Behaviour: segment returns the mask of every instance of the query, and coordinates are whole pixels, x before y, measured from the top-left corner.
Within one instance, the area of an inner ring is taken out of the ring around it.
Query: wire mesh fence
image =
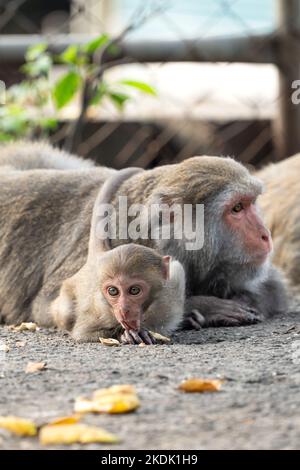
[[[0,78],[8,87],[22,79],[20,69],[27,46],[46,40],[51,50],[56,53],[70,45],[85,41],[100,34],[108,33],[118,47],[117,56],[111,57],[107,54],[95,54],[92,60],[100,66],[98,79],[123,80],[133,77],[147,82],[157,90],[157,96],[143,96],[135,92],[121,112],[113,108],[110,103],[102,102],[92,109],[87,109],[85,97],[86,85],[78,100],[61,112],[59,127],[49,135],[52,143],[69,148],[83,156],[91,156],[100,163],[120,168],[133,165],[147,168],[184,159],[197,154],[220,155],[231,155],[246,163],[258,166],[266,162],[288,157],[291,152],[300,150],[300,139],[298,135],[299,109],[292,101],[292,81],[297,79],[298,67],[297,59],[300,42],[300,28],[295,12],[300,10],[299,1],[285,1],[216,0],[208,2],[189,1],[121,0],[54,0],[41,2],[37,0],[0,0]],[[55,64],[55,73],[59,73],[63,65]]]

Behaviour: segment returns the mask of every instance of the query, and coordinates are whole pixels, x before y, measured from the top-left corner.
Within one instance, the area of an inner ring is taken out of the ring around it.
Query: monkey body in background
[[[260,197],[260,202],[267,223],[270,228],[274,242],[274,263],[284,271],[291,285],[297,288],[300,288],[300,207],[299,203],[300,199],[300,153],[292,157],[275,164],[271,164],[257,173],[258,177],[264,182],[266,189],[265,193]]]
[[[261,191],[261,185],[244,167],[231,159],[212,157],[194,157],[179,164],[160,167],[137,174],[126,180],[113,197],[112,202],[117,204],[118,194],[127,195],[129,207],[131,203],[140,203],[146,206],[159,202],[171,206],[175,204],[205,204],[205,236],[203,249],[195,251],[185,251],[185,240],[135,240],[157,250],[164,255],[171,255],[185,267],[187,294],[186,311],[189,322],[193,327],[249,324],[286,309],[285,289],[280,276],[270,263],[271,240],[256,209],[256,199]],[[43,315],[46,305],[56,299],[63,281],[75,275],[85,264],[88,252],[90,225],[94,205],[100,188],[108,178],[117,173],[113,170],[101,167],[86,168],[86,161],[80,169],[81,159],[74,157],[78,165],[77,169],[65,171],[39,169],[28,171],[23,163],[22,171],[2,171],[0,191],[0,310],[3,322],[11,323],[31,318],[45,323]],[[32,149],[36,155],[46,152],[44,146],[21,143],[29,162]],[[0,154],[5,156],[3,168],[7,165],[10,148],[8,144]],[[60,170],[64,159],[62,153],[48,147],[48,151],[61,157]],[[112,240],[113,247],[123,244],[124,240]],[[18,148],[15,144],[11,149],[13,158]],[[10,167],[18,169],[20,164],[15,163]],[[34,163],[40,167],[37,156]]]

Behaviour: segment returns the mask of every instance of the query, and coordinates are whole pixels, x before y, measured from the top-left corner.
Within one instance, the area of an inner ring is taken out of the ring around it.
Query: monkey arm
[[[227,299],[223,299],[212,296],[192,296],[187,299],[185,306],[186,317],[182,327],[187,328],[193,328],[200,329],[201,327],[216,326],[236,326],[247,325],[256,323],[262,319],[259,313],[253,308],[237,300]]]
[[[288,304],[285,284],[282,279],[282,275],[272,266],[270,266],[266,279],[255,286],[250,284],[248,290],[246,289],[237,292],[229,299],[218,298],[213,296],[192,296],[186,300],[185,311],[187,312],[184,326],[197,328],[211,326],[236,326],[252,324],[282,312],[286,312],[288,308]]]
[[[244,290],[235,294],[234,299],[242,304],[247,305],[259,312],[262,318],[268,318],[278,314],[286,312],[288,308],[288,302],[285,282],[277,269],[271,266],[267,277],[258,288],[254,289]]]

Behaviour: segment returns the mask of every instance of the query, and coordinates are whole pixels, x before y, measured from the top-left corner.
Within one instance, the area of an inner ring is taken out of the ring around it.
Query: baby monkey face
[[[103,286],[102,291],[107,301],[111,306],[114,314],[119,323],[123,326],[125,330],[132,330],[139,331],[141,326],[142,318],[144,312],[143,307],[145,303],[147,303],[151,287],[146,280],[142,279],[139,277],[131,277],[127,275],[121,274],[109,279]]]

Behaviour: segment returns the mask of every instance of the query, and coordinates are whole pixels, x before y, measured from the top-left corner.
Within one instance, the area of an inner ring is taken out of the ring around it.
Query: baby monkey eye
[[[238,203],[232,208],[232,212],[237,213],[241,212],[243,209],[243,205],[242,203]]]
[[[117,296],[119,294],[119,290],[115,287],[112,286],[108,288],[107,291],[110,296]]]
[[[141,292],[141,288],[138,286],[132,286],[131,288],[130,286],[129,293],[129,294],[133,295],[137,295]]]

